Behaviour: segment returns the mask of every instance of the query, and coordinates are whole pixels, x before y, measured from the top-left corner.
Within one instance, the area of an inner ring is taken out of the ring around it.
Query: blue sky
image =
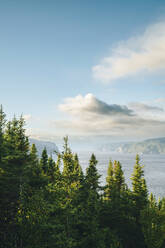
[[[0,1],[0,100],[9,118],[14,114],[19,115],[23,113],[27,122],[28,133],[34,137],[49,139],[58,136],[62,136],[67,133],[72,135],[107,135],[115,137],[122,137],[128,139],[139,137],[163,136],[164,131],[163,127],[165,120],[164,116],[165,94],[165,58],[161,55],[165,50],[163,45],[165,29],[165,2],[160,0],[130,1],[93,0],[89,1],[71,0],[37,1],[10,1]],[[133,114],[129,116],[122,110],[128,108]],[[137,126],[141,126],[138,133],[133,133]],[[130,132],[130,126],[135,128]],[[104,62],[107,57],[109,62]],[[106,113],[104,108],[109,109]],[[159,48],[155,47],[158,43]]]

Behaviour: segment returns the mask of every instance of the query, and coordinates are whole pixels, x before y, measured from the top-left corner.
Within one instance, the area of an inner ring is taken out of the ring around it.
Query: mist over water
[[[165,155],[144,155],[144,154],[140,156],[141,160],[141,165],[144,165],[145,178],[148,186],[149,193],[152,192],[157,198],[165,196]],[[105,178],[106,178],[109,159],[116,160],[120,161],[121,162],[125,177],[126,182],[130,188],[131,186],[131,182],[130,178],[133,171],[133,169],[135,162],[135,154],[109,153],[96,152],[96,157],[98,161],[97,168],[101,176],[100,181],[103,186],[105,183]],[[91,152],[78,152],[80,163],[84,172],[88,165],[91,154]]]

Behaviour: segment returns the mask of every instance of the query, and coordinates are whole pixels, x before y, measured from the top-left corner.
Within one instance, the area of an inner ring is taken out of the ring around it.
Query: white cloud
[[[153,72],[161,69],[165,69],[165,22],[160,22],[153,25],[149,26],[146,30],[142,36],[133,37],[126,41],[124,41],[117,45],[110,56],[105,57],[101,62],[101,63],[97,65],[92,68],[94,77],[104,82],[109,82],[116,79],[128,76],[144,71],[149,72]]]
[[[98,99],[94,96],[92,94],[88,94],[85,96],[79,95],[74,98],[67,98],[64,103],[59,105],[59,109],[70,114],[75,115],[80,115],[84,114],[89,115],[93,114],[98,115],[96,114],[103,115],[119,115],[117,114],[124,115],[132,115],[132,110],[128,109],[128,107],[126,106],[122,106],[115,104],[108,104]]]
[[[159,106],[157,106],[139,102],[133,102],[128,104],[129,108],[131,108],[137,116],[139,116],[144,119],[147,120],[154,120],[165,121],[165,111],[163,107]]]
[[[69,115],[69,119],[60,120],[52,122],[52,126],[66,134],[85,135],[104,135],[132,137],[143,137],[156,136],[160,136],[164,135],[165,131],[165,119],[162,109],[156,106],[149,105],[142,103],[132,103],[127,106],[118,105],[114,104],[108,104],[102,101],[101,101],[91,94],[84,96],[79,95],[74,98],[67,98],[64,103],[59,106],[59,109]]]
[[[162,112],[164,111],[163,108],[157,106],[149,105],[144,103],[138,102],[131,102],[133,103],[129,103],[129,107],[132,108],[137,111],[148,112]]]

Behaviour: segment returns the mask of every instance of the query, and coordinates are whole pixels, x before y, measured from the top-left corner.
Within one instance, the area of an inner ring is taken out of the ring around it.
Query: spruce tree
[[[48,169],[49,183],[55,184],[59,183],[59,181],[61,178],[61,174],[59,166],[59,159],[58,157],[57,162],[54,161],[51,155],[48,159]]]
[[[144,209],[147,204],[148,200],[148,193],[145,180],[144,177],[144,173],[143,166],[140,165],[140,160],[139,155],[136,155],[136,164],[135,164],[133,173],[131,178],[132,182],[132,188],[133,198],[135,206],[135,213],[136,221],[139,222],[140,211]]]
[[[121,191],[123,191],[125,188],[125,184],[124,173],[123,173],[121,165],[119,161],[114,161],[114,182],[116,189],[116,193],[120,195]]]
[[[40,164],[42,171],[43,169],[44,174],[47,174],[48,170],[48,156],[46,148],[44,148],[42,152],[41,158],[40,160]]]
[[[13,120],[8,122],[6,126],[6,129],[4,134],[5,156],[3,159],[3,172],[4,170],[3,176],[0,181],[1,181],[1,186],[3,189],[0,194],[0,198],[3,199],[3,204],[1,210],[1,218],[3,225],[3,232],[7,234],[7,237],[3,234],[4,240],[7,239],[6,242],[8,242],[8,247],[13,247],[20,242],[19,237],[19,232],[18,228],[17,215],[19,207],[21,203],[21,195],[23,190],[23,186],[26,179],[25,170],[28,165],[29,157],[29,144],[28,139],[25,134],[24,123],[23,118],[17,119],[14,116]]]
[[[45,180],[43,175],[41,166],[40,165],[37,150],[35,144],[32,144],[30,152],[29,164],[26,170],[26,171],[28,178],[27,184],[31,189],[29,190],[35,191],[39,190],[41,188],[45,185]]]
[[[2,246],[2,248],[5,241],[7,234],[6,227],[7,223],[5,223],[6,207],[6,203],[5,198],[7,197],[6,192],[6,187],[5,172],[4,161],[3,161],[5,157],[5,144],[4,135],[6,123],[5,117],[6,117],[5,113],[3,112],[3,108],[1,104],[0,109],[0,223],[1,221],[0,230],[0,237]]]
[[[54,179],[55,166],[56,166],[55,162],[52,157],[51,155],[48,159],[48,176],[50,177],[50,181],[53,181]]]
[[[98,173],[96,166],[98,162],[96,159],[95,155],[93,154],[92,153],[89,163],[89,165],[86,170],[86,183],[89,190],[95,190],[93,191],[98,192],[99,188],[99,181],[100,175]]]
[[[115,191],[114,186],[114,176],[113,163],[110,159],[108,168],[107,172],[106,183],[104,197],[105,195],[104,199],[106,200],[110,200],[113,196],[115,192],[113,191]]]
[[[99,192],[100,188],[99,181],[100,176],[98,173],[96,166],[98,162],[94,154],[92,154],[90,159],[89,161],[89,165],[86,170],[85,182],[84,193],[84,198],[82,208],[83,219],[82,224],[82,229],[84,238],[82,239],[81,237],[81,247],[101,247],[101,240],[100,236],[101,234],[99,231],[99,223],[100,201]]]
[[[35,144],[32,144],[30,152],[30,158],[31,162],[35,168],[36,166],[37,168],[39,161],[37,151]]]
[[[105,187],[105,199],[110,199],[118,197],[120,197],[121,193],[125,191],[126,186],[125,183],[124,174],[122,170],[122,166],[121,166],[120,162],[115,160],[114,163],[110,160],[108,169],[107,174],[106,181],[107,183]]]
[[[83,172],[81,166],[79,162],[78,156],[76,153],[73,158],[74,162],[74,172],[75,180],[77,180],[81,182],[83,181],[84,177]]]
[[[50,248],[54,247],[63,248],[82,248],[86,247],[95,248],[104,248],[108,247],[117,248],[165,248],[165,198],[158,200],[151,194],[149,198],[145,180],[143,168],[140,164],[139,156],[137,154],[132,179],[132,192],[125,183],[124,176],[121,165],[118,161],[109,161],[108,172],[106,179],[105,193],[103,197],[99,183],[100,176],[97,170],[97,160],[93,153],[90,159],[89,165],[84,176],[77,154],[73,154],[68,144],[68,137],[64,137],[64,151],[58,155],[56,163],[50,155],[49,159],[45,148],[39,161],[36,148],[33,144],[30,150],[28,139],[25,134],[24,121],[22,117],[18,120],[15,116],[12,121],[5,123],[5,115],[1,106],[0,111],[0,217],[0,247],[5,248]],[[60,171],[60,163],[63,162],[63,172]]]
[[[69,149],[68,141],[68,137],[66,137],[68,136],[64,137],[64,147],[63,145],[64,150],[61,155],[63,163],[63,170],[62,174],[64,181],[68,184],[66,185],[71,185],[74,181],[75,177],[74,176],[74,161],[73,152],[72,154],[70,147]]]
[[[165,212],[162,207],[160,203],[156,201],[156,199],[151,192],[149,199],[149,201],[146,207],[141,212],[140,221],[145,240],[147,247],[148,248],[162,248],[164,247],[165,237],[165,232],[164,234],[165,226]]]
[[[2,156],[4,156],[4,148],[5,150],[4,143],[4,132],[6,121],[5,117],[6,117],[5,113],[4,113],[2,105],[0,107],[0,169],[2,166]]]

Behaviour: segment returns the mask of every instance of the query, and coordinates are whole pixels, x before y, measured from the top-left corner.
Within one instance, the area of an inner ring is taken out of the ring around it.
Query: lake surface
[[[144,165],[145,177],[147,184],[149,192],[152,192],[157,198],[165,196],[165,155],[142,155],[140,156],[141,160],[141,164]],[[98,172],[102,175],[100,180],[101,184],[105,184],[105,178],[106,178],[109,159],[116,160],[120,161],[121,162],[125,177],[126,182],[130,188],[131,186],[131,182],[130,178],[133,171],[133,169],[135,162],[135,156],[137,155],[130,154],[112,153],[108,153],[96,152],[96,157],[98,161],[98,165],[97,166]],[[84,172],[88,165],[91,154],[91,152],[78,152],[79,159]]]

